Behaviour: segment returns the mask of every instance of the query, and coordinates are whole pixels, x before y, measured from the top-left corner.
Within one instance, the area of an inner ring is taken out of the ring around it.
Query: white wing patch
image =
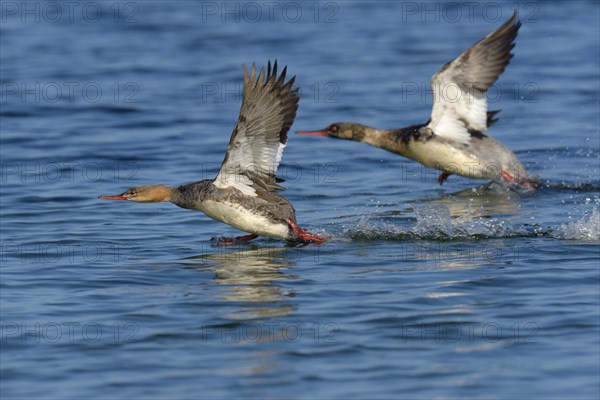
[[[464,90],[461,86],[453,82],[445,83],[437,82],[433,85],[434,89],[434,103],[431,121],[428,126],[435,134],[456,141],[467,144],[470,139],[469,129],[484,132],[487,130],[487,100],[484,93],[473,89]]]
[[[274,171],[275,173],[281,161],[283,153],[284,150],[287,145],[287,143],[280,143],[278,148],[275,160],[275,171]]]
[[[253,183],[248,177],[244,175],[234,174],[225,174],[219,173],[215,179],[213,183],[215,186],[222,189],[227,188],[234,188],[240,191],[244,194],[250,196],[255,197],[257,196],[256,191],[253,187]]]
[[[433,123],[434,119],[427,127],[436,135],[457,141],[463,143],[468,143],[470,136],[464,124],[451,109],[446,109]]]
[[[482,132],[487,131],[487,105],[486,92],[481,92],[474,89],[462,91],[464,99],[458,103],[456,109],[460,117],[466,121],[468,121],[468,128],[474,130]]]

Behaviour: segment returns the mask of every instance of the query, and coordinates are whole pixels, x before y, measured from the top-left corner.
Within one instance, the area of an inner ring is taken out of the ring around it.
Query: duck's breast
[[[447,141],[436,139],[432,139],[425,142],[421,141],[413,141],[407,148],[406,156],[431,168],[451,172],[458,175],[465,176],[471,176],[479,167],[480,161],[476,155],[469,151],[467,146],[460,144],[454,144]]]
[[[486,135],[479,137],[474,137],[467,143],[461,143],[447,140],[437,137],[427,141],[413,141],[408,147],[406,156],[427,166],[457,175],[478,179],[499,179],[502,171],[507,171],[516,176],[526,177],[527,173],[512,151],[498,141]]]
[[[283,219],[276,219],[266,213],[261,211],[260,205],[255,206],[245,206],[244,204],[225,200],[213,200],[209,199],[201,202],[198,208],[208,216],[216,220],[223,222],[236,228],[242,231],[262,236],[285,239],[292,239],[292,231]]]

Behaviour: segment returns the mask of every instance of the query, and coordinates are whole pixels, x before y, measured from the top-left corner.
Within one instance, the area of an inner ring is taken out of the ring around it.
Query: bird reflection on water
[[[519,210],[520,196],[503,185],[493,182],[488,183],[474,188],[469,188],[434,199],[420,202],[426,204],[445,205],[451,218],[490,218],[494,216],[502,215],[506,216],[518,214]]]
[[[221,300],[240,303],[239,307],[226,317],[233,320],[243,320],[267,317],[279,317],[291,314],[295,309],[294,305],[290,303],[289,298],[294,297],[294,293],[279,286],[276,282],[284,280],[297,279],[297,275],[285,274],[286,270],[294,265],[293,261],[285,256],[286,247],[267,247],[259,248],[254,246],[232,251],[231,248],[219,252],[188,257],[186,260],[200,261],[198,263],[188,264],[188,268],[192,268],[213,271],[215,275],[214,281],[224,289],[219,296]]]

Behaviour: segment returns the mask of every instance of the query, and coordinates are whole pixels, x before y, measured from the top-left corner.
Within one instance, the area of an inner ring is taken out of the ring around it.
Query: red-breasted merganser
[[[511,150],[498,141],[484,133],[490,125],[497,121],[494,117],[499,111],[487,111],[486,91],[498,78],[510,61],[515,39],[521,25],[515,12],[511,18],[496,30],[469,48],[457,58],[443,66],[432,78],[433,106],[431,117],[427,123],[394,130],[381,130],[356,123],[335,123],[320,131],[296,132],[304,135],[329,137],[363,142],[415,160],[429,167],[443,171],[438,180],[441,185],[451,174],[474,178],[505,181],[525,189],[534,190],[532,180],[524,167]]]
[[[174,188],[164,184],[134,187],[119,195],[99,197],[108,200],[126,200],[140,202],[171,202],[182,208],[198,210],[212,218],[251,234],[233,238],[222,238],[218,243],[224,245],[248,241],[261,236],[297,241],[323,243],[326,238],[310,233],[297,225],[294,208],[289,201],[275,191],[282,189],[275,174],[287,142],[287,133],[294,121],[299,103],[298,88],[293,87],[295,76],[285,83],[287,66],[277,78],[277,61],[272,67],[270,61],[265,73],[264,66],[256,77],[256,68],[253,63],[250,74],[243,65],[244,80],[243,97],[239,118],[231,136],[226,155],[216,178],[204,180]]]

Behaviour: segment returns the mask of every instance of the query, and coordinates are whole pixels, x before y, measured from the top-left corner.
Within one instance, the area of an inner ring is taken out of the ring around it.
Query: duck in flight
[[[504,70],[513,56],[511,52],[521,24],[515,12],[510,19],[493,32],[466,50],[457,58],[443,66],[432,78],[433,98],[432,113],[429,122],[392,130],[383,130],[356,123],[335,123],[320,131],[298,131],[298,135],[321,136],[363,142],[409,158],[442,172],[438,179],[440,185],[452,174],[471,178],[496,180],[507,183],[509,187],[533,191],[534,185],[526,170],[512,151],[500,142],[486,134],[487,128],[498,120],[494,117],[499,111],[488,112],[486,92]]]
[[[170,202],[180,207],[204,212],[208,216],[250,234],[233,238],[221,238],[217,244],[227,245],[252,240],[258,236],[262,236],[293,241],[322,243],[328,239],[311,233],[297,225],[295,211],[291,203],[276,191],[283,189],[275,175],[287,142],[287,133],[294,121],[299,103],[298,88],[293,87],[295,76],[285,83],[287,66],[277,78],[277,61],[272,67],[269,61],[265,74],[264,66],[256,76],[256,68],[253,63],[250,74],[243,65],[244,80],[243,97],[239,118],[231,136],[226,155],[215,179],[208,179],[176,187],[165,185],[156,185],[133,187],[118,195],[98,197],[109,200],[124,200],[138,202]]]

